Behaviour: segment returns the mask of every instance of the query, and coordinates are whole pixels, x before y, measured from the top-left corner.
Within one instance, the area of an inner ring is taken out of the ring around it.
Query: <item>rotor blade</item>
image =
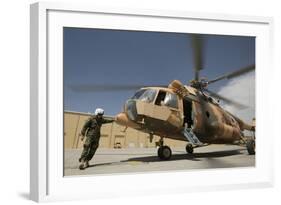
[[[247,106],[242,104],[234,101],[225,97],[222,96],[207,89],[204,90],[207,91],[211,96],[224,101],[224,102],[233,106],[239,109],[244,109],[249,107]]]
[[[218,81],[224,79],[229,79],[237,77],[247,73],[251,71],[255,70],[255,64],[253,64],[248,66],[247,66],[231,73],[226,74],[216,78],[212,80],[208,81],[208,84],[210,84]]]
[[[80,85],[68,85],[68,88],[75,92],[111,92],[124,91],[137,90],[143,87],[167,87],[167,85],[156,85],[152,86],[144,85],[109,85],[91,84],[82,84]]]
[[[193,50],[194,64],[195,77],[194,79],[198,81],[199,79],[199,71],[202,69],[203,65],[202,48],[203,44],[202,40],[203,41],[202,37],[199,36],[201,35],[195,34],[194,34],[190,37],[192,37],[192,46]]]

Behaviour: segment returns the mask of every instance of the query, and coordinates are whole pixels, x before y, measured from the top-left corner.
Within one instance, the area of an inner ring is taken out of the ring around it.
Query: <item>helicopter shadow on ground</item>
[[[241,154],[241,150],[244,150],[242,149],[238,149],[240,150],[234,149],[236,150],[219,151],[211,152],[197,153],[189,154],[185,153],[179,154],[173,154],[171,158],[167,161],[187,160],[194,161],[201,161],[201,158],[212,159],[214,159],[224,157],[237,155]],[[139,162],[143,163],[158,162],[164,162],[159,157],[154,155],[154,156],[137,157],[131,158],[117,162],[113,162],[94,164],[90,164],[89,168],[94,167],[113,165],[122,165],[123,163],[130,162]]]
[[[188,153],[180,154],[173,154],[169,161],[186,160],[197,161],[201,161],[201,158],[217,158],[230,156],[237,155],[241,154],[241,151],[242,149],[237,150],[237,149],[233,150],[222,151],[208,152],[200,153],[186,154]],[[145,157],[141,157],[129,158],[128,160],[120,161],[123,162],[137,161],[144,162],[158,162],[163,161],[157,156],[147,156]]]

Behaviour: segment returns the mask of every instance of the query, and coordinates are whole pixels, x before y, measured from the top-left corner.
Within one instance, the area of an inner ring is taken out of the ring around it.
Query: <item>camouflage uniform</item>
[[[81,133],[84,137],[86,133],[86,138],[83,151],[79,160],[81,162],[86,161],[90,161],[94,155],[99,145],[100,133],[100,131],[102,124],[109,123],[113,122],[115,120],[107,120],[102,117],[100,118],[93,116],[95,117],[90,117],[86,122],[83,127]]]

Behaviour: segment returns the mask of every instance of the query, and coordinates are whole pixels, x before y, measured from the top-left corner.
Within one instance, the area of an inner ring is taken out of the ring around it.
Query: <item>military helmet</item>
[[[101,108],[97,108],[95,111],[95,115],[103,115],[104,114],[104,110]]]

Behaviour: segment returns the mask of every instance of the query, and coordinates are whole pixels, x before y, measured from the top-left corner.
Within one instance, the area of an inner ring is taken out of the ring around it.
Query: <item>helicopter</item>
[[[165,138],[169,138],[187,142],[186,148],[186,152],[190,154],[194,153],[194,148],[205,146],[212,144],[232,144],[246,146],[248,153],[251,155],[255,154],[255,135],[250,138],[246,138],[243,133],[244,129],[255,133],[255,124],[249,124],[226,110],[220,104],[220,99],[226,103],[241,109],[246,108],[246,106],[215,93],[208,89],[209,85],[224,79],[232,79],[238,77],[255,70],[255,65],[253,64],[210,80],[206,78],[200,78],[200,72],[203,68],[202,57],[202,53],[203,39],[197,34],[191,34],[194,62],[194,77],[187,86],[178,80],[171,81],[169,85],[147,86],[138,89],[133,96],[126,101],[124,105],[123,111],[118,114],[114,117],[116,123],[127,128],[129,127],[149,134],[151,142],[154,136],[160,136],[160,140],[156,143],[159,147],[157,153],[159,158],[163,160],[167,160],[171,158],[172,154],[171,148],[163,142]],[[117,90],[137,88],[138,86],[117,86],[112,90]],[[101,90],[107,90],[106,86],[102,86]]]

